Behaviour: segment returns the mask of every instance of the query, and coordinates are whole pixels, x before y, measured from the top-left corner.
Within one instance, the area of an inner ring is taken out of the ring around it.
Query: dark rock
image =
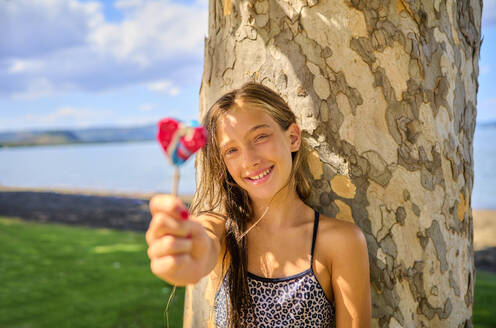
[[[482,270],[494,272],[496,273],[496,247],[489,247],[491,248],[486,248],[475,252],[474,255],[474,259],[476,268]]]
[[[60,193],[54,192],[14,191],[0,191],[0,215],[14,217],[37,222],[51,222],[71,224],[92,227],[110,228],[123,230],[146,231],[151,217],[148,206],[148,199],[142,199],[119,196],[104,196]]]

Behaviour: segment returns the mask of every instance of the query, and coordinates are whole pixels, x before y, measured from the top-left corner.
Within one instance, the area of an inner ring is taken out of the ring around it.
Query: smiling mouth
[[[272,166],[268,168],[268,169],[256,176],[251,177],[247,177],[246,179],[251,182],[259,182],[263,181],[268,178],[274,167],[275,166]]]

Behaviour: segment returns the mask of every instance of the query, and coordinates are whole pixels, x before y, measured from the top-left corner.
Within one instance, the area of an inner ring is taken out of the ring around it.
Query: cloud
[[[481,65],[480,68],[480,74],[482,75],[486,75],[490,73],[491,71],[491,67],[488,65]]]
[[[36,97],[45,94],[77,90],[90,91],[103,91],[133,85],[142,85],[166,78],[175,85],[166,89],[169,94],[177,94],[182,86],[199,81],[203,63],[203,42],[207,27],[208,10],[204,0],[188,4],[179,3],[168,0],[121,0],[114,3],[115,8],[122,12],[122,20],[117,22],[105,21],[102,5],[96,1],[58,0],[17,0],[13,1],[0,1],[0,97],[20,96],[25,97]],[[39,84],[44,84],[43,93],[37,89]]]
[[[42,130],[65,129],[92,127],[125,126],[132,126],[150,124],[155,124],[161,119],[166,116],[172,116],[181,117],[185,120],[192,119],[196,119],[197,113],[192,113],[188,112],[183,109],[167,108],[165,109],[154,103],[143,103],[136,109],[130,112],[126,112],[119,110],[111,110],[107,108],[101,108],[70,106],[64,106],[58,107],[47,112],[33,111],[26,113],[20,113],[10,116],[0,115],[0,131],[31,130],[29,129]]]
[[[495,98],[491,98],[485,99],[482,101],[481,105],[491,107],[493,110],[496,106],[496,96]]]
[[[496,0],[483,0],[483,9],[482,22],[483,26],[489,26],[496,25]]]
[[[154,110],[157,106],[156,104],[146,103],[139,106],[139,110],[142,112],[146,112]]]
[[[158,113],[151,113],[147,115],[142,114],[135,116],[125,116],[118,119],[114,121],[113,126],[136,126],[141,125],[156,124],[163,116]]]
[[[25,129],[35,129],[73,128],[78,128],[106,124],[113,114],[110,110],[90,108],[81,108],[69,106],[63,106],[55,109],[47,113],[40,113],[32,112],[9,118],[0,118],[0,126],[2,129],[16,129],[20,128]]]
[[[44,125],[53,126],[68,126],[83,127],[98,124],[108,118],[112,113],[111,111],[91,108],[80,108],[67,106],[65,107],[61,107],[48,114],[42,115],[32,115],[32,119]]]
[[[41,61],[37,60],[30,60],[16,59],[12,61],[12,62],[9,69],[9,73],[21,73],[34,70],[40,68],[43,64]]]
[[[167,80],[158,80],[153,82],[146,85],[149,90],[157,92],[166,93],[172,96],[174,96],[178,95],[180,91],[178,87],[172,86],[171,82]]]
[[[12,93],[12,98],[19,99],[17,98],[26,99],[32,99],[52,94],[56,92],[56,89],[52,83],[48,79],[41,77],[35,77],[25,82],[24,86],[23,84],[23,88],[21,91]]]
[[[88,33],[103,22],[103,18],[101,5],[95,1],[83,3],[73,0],[17,0],[13,1],[0,1],[0,53],[2,57],[28,57],[37,56],[70,47],[80,46],[84,44]]]
[[[91,42],[97,51],[110,54],[119,60],[129,61],[145,67],[157,61],[172,58],[181,55],[193,55],[202,47],[204,30],[201,23],[205,21],[206,11],[199,11],[187,6],[165,1],[134,1],[133,6],[125,7],[124,13],[125,21],[119,24],[106,24],[94,30],[90,37]],[[119,8],[119,2],[115,5]]]
[[[93,110],[84,109],[80,109],[72,107],[62,107],[46,115],[39,119],[47,123],[53,123],[57,122],[61,120],[67,120],[67,119],[79,121],[82,120],[94,118],[96,116],[97,112]]]
[[[477,122],[495,122],[496,120],[496,97],[489,98],[479,99],[477,109]]]
[[[143,0],[117,0],[115,4],[116,8],[123,9],[131,8],[143,5]]]

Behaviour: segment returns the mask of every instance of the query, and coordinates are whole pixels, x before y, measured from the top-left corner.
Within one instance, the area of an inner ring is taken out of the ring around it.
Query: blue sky
[[[208,9],[208,0],[0,0],[0,131],[27,129],[46,129],[100,126],[125,126],[152,123],[165,116],[178,116],[185,120],[196,118],[198,110],[198,95],[203,65],[203,41],[207,31]],[[478,107],[478,122],[496,121],[496,0],[484,0],[483,32],[484,42],[481,50]]]

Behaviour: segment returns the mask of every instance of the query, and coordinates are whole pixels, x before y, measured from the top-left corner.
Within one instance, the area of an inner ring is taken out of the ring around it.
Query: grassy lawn
[[[154,276],[149,269],[149,261],[146,254],[146,244],[143,233],[125,232],[106,229],[91,229],[53,224],[41,224],[25,222],[20,220],[0,217],[0,327],[28,328],[101,327],[165,327],[165,306],[172,288]],[[496,274],[477,272],[476,280],[473,323],[475,327],[496,327]],[[178,288],[169,310],[169,318],[170,328],[182,327],[182,310],[184,302],[184,288]]]
[[[169,285],[154,276],[150,271],[148,258],[146,254],[146,244],[143,233],[126,232],[103,229],[91,229],[52,224],[29,223],[15,219],[0,217],[0,327],[14,327],[19,328],[40,327],[165,327],[165,308],[171,289]],[[184,302],[184,288],[178,288],[169,310],[170,328],[182,326],[182,309]]]
[[[473,319],[474,327],[479,328],[491,328],[496,327],[496,274],[480,271],[476,271],[476,282],[475,291],[474,308]]]

